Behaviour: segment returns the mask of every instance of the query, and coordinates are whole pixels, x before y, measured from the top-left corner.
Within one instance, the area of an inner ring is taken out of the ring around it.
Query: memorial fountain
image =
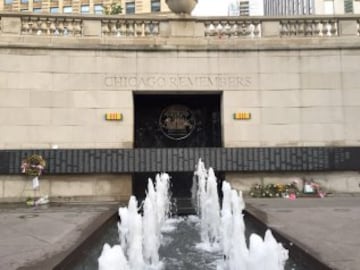
[[[246,242],[243,212],[245,205],[241,193],[231,188],[230,184],[224,181],[222,185],[223,200],[221,208],[217,186],[216,178],[212,168],[206,169],[203,162],[199,160],[194,176],[192,191],[192,199],[198,216],[185,217],[174,219],[170,219],[170,178],[168,174],[157,174],[155,184],[149,178],[146,197],[142,205],[142,216],[139,212],[139,207],[136,199],[133,195],[129,201],[128,207],[119,208],[120,219],[118,226],[120,244],[112,247],[108,244],[104,245],[101,255],[98,260],[100,270],[111,270],[115,269],[138,270],[183,269],[177,262],[170,266],[166,262],[166,257],[160,258],[159,251],[161,245],[167,246],[169,238],[164,237],[169,231],[169,224],[178,224],[182,222],[199,228],[200,239],[192,249],[197,249],[201,253],[214,258],[208,269],[227,270],[283,270],[288,256],[288,251],[274,239],[270,230],[266,231],[264,239],[256,234],[251,234],[248,246]],[[180,254],[174,261],[181,261],[186,254]]]

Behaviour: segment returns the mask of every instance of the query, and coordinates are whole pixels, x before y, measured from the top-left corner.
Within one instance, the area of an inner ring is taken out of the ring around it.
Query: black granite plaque
[[[217,171],[256,172],[315,171],[354,170],[360,170],[360,147],[312,147],[272,148],[267,148],[150,148],[128,149],[88,149],[34,150],[0,150],[0,174],[21,174],[20,168],[22,159],[34,153],[41,154],[47,162],[47,166],[44,172],[46,174],[73,174],[96,173],[113,173],[156,172],[160,171],[173,172],[189,172],[194,170],[199,158],[205,161],[206,166],[211,166]]]

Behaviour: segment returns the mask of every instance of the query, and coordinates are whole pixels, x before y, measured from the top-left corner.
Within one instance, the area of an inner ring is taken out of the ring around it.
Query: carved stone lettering
[[[155,75],[138,76],[134,75],[129,75],[125,76],[121,75],[106,76],[104,79],[104,86],[108,88],[133,89],[205,89],[245,89],[251,87],[253,81],[251,76],[223,75],[205,76],[207,75]]]

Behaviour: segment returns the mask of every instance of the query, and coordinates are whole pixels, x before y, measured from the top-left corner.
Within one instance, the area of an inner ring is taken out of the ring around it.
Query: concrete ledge
[[[220,39],[211,38],[181,37],[172,37],[128,38],[124,39],[112,37],[100,38],[95,36],[83,37],[79,38],[69,37],[35,36],[14,36],[2,34],[0,41],[0,48],[16,48],[39,49],[81,50],[128,51],[227,51],[256,51],[260,50],[264,51],[291,50],[312,50],[317,49],[321,50],[336,49],[356,49],[360,48],[360,38],[355,36],[349,37],[308,38],[300,37],[288,38],[284,39],[280,38],[244,39],[229,38],[225,37]],[[89,30],[90,35],[93,32]]]

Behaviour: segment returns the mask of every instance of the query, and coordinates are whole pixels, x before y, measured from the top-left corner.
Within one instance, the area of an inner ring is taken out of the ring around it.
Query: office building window
[[[33,8],[33,13],[41,13],[42,9],[40,8]]]
[[[7,5],[11,5],[13,2],[13,0],[4,0],[4,4]]]
[[[344,9],[345,13],[353,13],[353,0],[345,0],[344,3]]]
[[[100,4],[95,4],[94,7],[94,14],[103,14],[103,6]]]
[[[27,4],[28,2],[28,0],[21,0],[21,4]]]
[[[64,6],[63,9],[63,13],[70,14],[68,13],[72,13],[72,6]]]
[[[88,14],[89,12],[89,5],[82,5],[81,8],[81,13],[84,14]]]
[[[50,13],[58,13],[59,12],[59,8],[57,7],[51,7],[50,9]]]
[[[240,16],[249,16],[249,1],[241,1],[240,4],[239,8],[240,10]],[[279,7],[282,8],[282,5]]]
[[[334,14],[334,1],[332,0],[325,0],[324,3],[324,14],[325,14],[329,15]]]
[[[135,2],[130,2],[126,3],[126,14],[134,14],[135,12]]]
[[[151,12],[160,12],[160,0],[151,0]]]
[[[33,0],[33,2],[41,2],[41,0]]]

